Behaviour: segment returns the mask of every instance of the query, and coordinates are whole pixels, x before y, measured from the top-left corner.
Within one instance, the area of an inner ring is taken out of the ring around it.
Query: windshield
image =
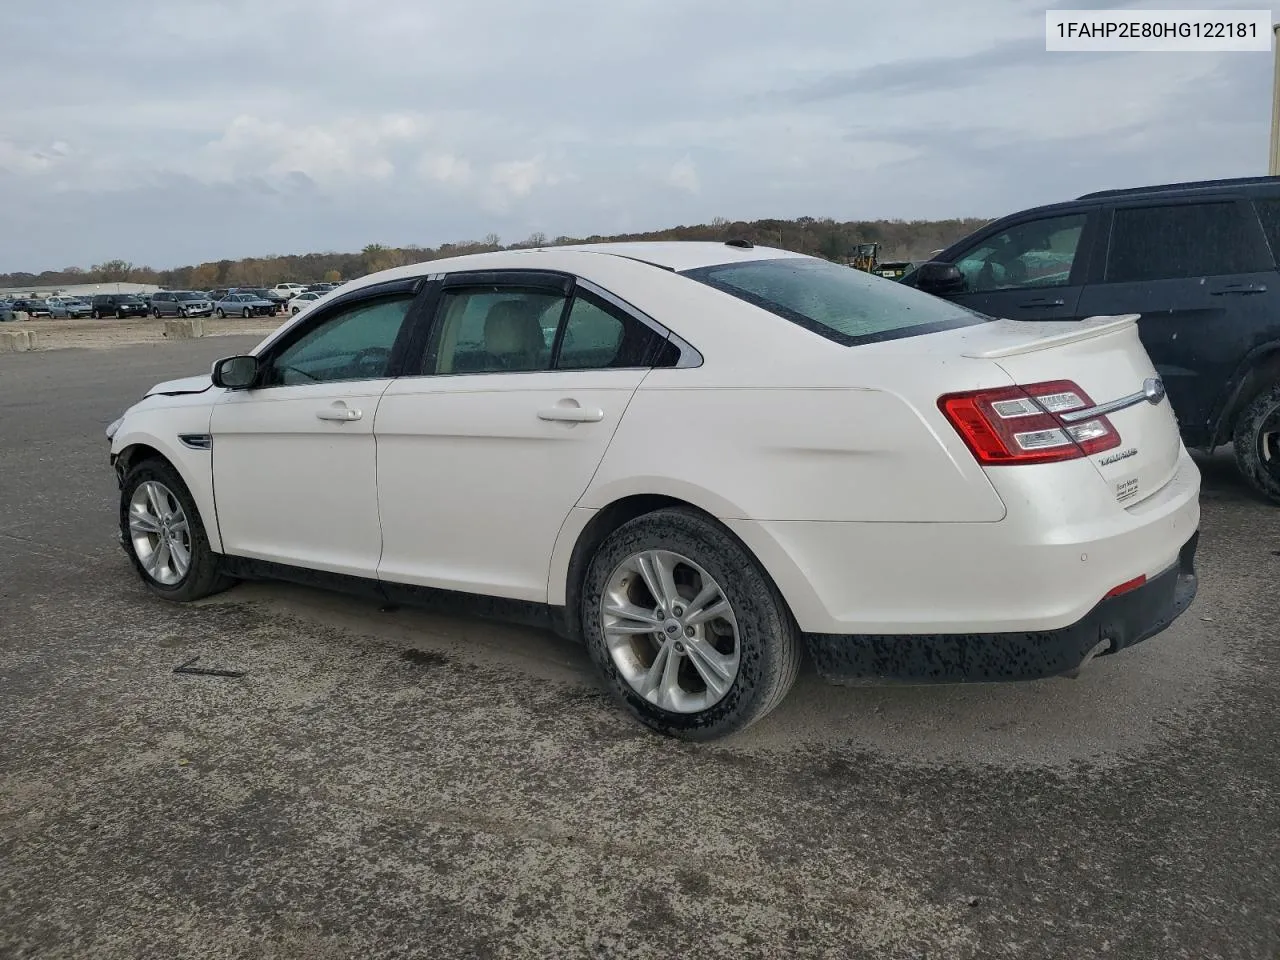
[[[712,266],[685,271],[684,275],[760,307],[838,343],[850,345],[901,338],[952,329],[989,321],[988,317],[949,302],[853,268],[811,258],[782,258]]]

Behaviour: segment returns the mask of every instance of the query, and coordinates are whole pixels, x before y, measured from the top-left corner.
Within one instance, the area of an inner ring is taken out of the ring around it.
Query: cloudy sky
[[[925,218],[991,216],[1109,186],[1266,173],[1272,67],[1270,54],[1070,54],[1045,52],[1044,0],[892,0],[207,0],[6,0],[0,108],[0,272],[62,268],[118,257],[160,268],[225,257],[359,248],[368,243],[433,245],[496,233],[509,243],[541,230],[551,236],[644,230],[723,217]],[[1129,3],[1134,8],[1262,8],[1259,2]],[[1073,9],[1126,6],[1076,1],[1051,5]]]

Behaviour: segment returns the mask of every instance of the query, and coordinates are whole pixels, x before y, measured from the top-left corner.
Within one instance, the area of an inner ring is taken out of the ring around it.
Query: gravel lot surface
[[[531,630],[425,615],[284,585],[243,585],[197,607],[168,606],[143,590],[113,538],[117,494],[101,429],[153,382],[207,370],[212,359],[251,347],[256,336],[0,355],[0,958],[475,957],[1275,958],[1280,955],[1280,511],[1250,498],[1222,456],[1206,462],[1200,599],[1170,631],[1131,651],[1096,661],[1080,679],[966,688],[828,688],[806,672],[781,709],[741,737],[709,746],[683,745],[648,735],[603,697],[583,650]],[[173,667],[198,655],[201,664],[247,670],[242,680],[174,675]]]

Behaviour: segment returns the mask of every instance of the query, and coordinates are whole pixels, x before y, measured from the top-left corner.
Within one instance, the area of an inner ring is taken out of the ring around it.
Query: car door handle
[[[1066,302],[1062,299],[1056,299],[1052,300],[1045,298],[1039,298],[1024,302],[1019,304],[1019,307],[1026,308],[1048,308],[1064,306]]]
[[[348,422],[357,421],[362,418],[362,410],[349,408],[340,401],[331,406],[317,411],[315,415],[318,419],[327,421]]]
[[[545,408],[538,411],[538,418],[542,420],[575,423],[598,422],[604,419],[604,411],[599,408],[583,408],[574,401],[568,401],[549,408]]]
[[[1259,284],[1240,283],[1238,284],[1228,284],[1211,290],[1211,295],[1227,295],[1232,294],[1239,295],[1261,293],[1265,293],[1267,288],[1265,284]]]

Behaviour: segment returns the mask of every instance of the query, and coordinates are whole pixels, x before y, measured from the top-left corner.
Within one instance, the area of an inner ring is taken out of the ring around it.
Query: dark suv
[[[1138,313],[1140,338],[1163,379],[1187,446],[1210,451],[1231,442],[1242,474],[1259,493],[1280,503],[1280,176],[1176,184],[1092,193],[1073,201],[1028,210],[997,220],[944,250],[900,281],[990,315],[1026,321],[1076,320],[1091,316]]]
[[[132,294],[100,294],[94,296],[91,303],[93,318],[98,319],[113,317],[123,319],[127,317],[145,317],[148,313],[148,306],[141,298]]]

